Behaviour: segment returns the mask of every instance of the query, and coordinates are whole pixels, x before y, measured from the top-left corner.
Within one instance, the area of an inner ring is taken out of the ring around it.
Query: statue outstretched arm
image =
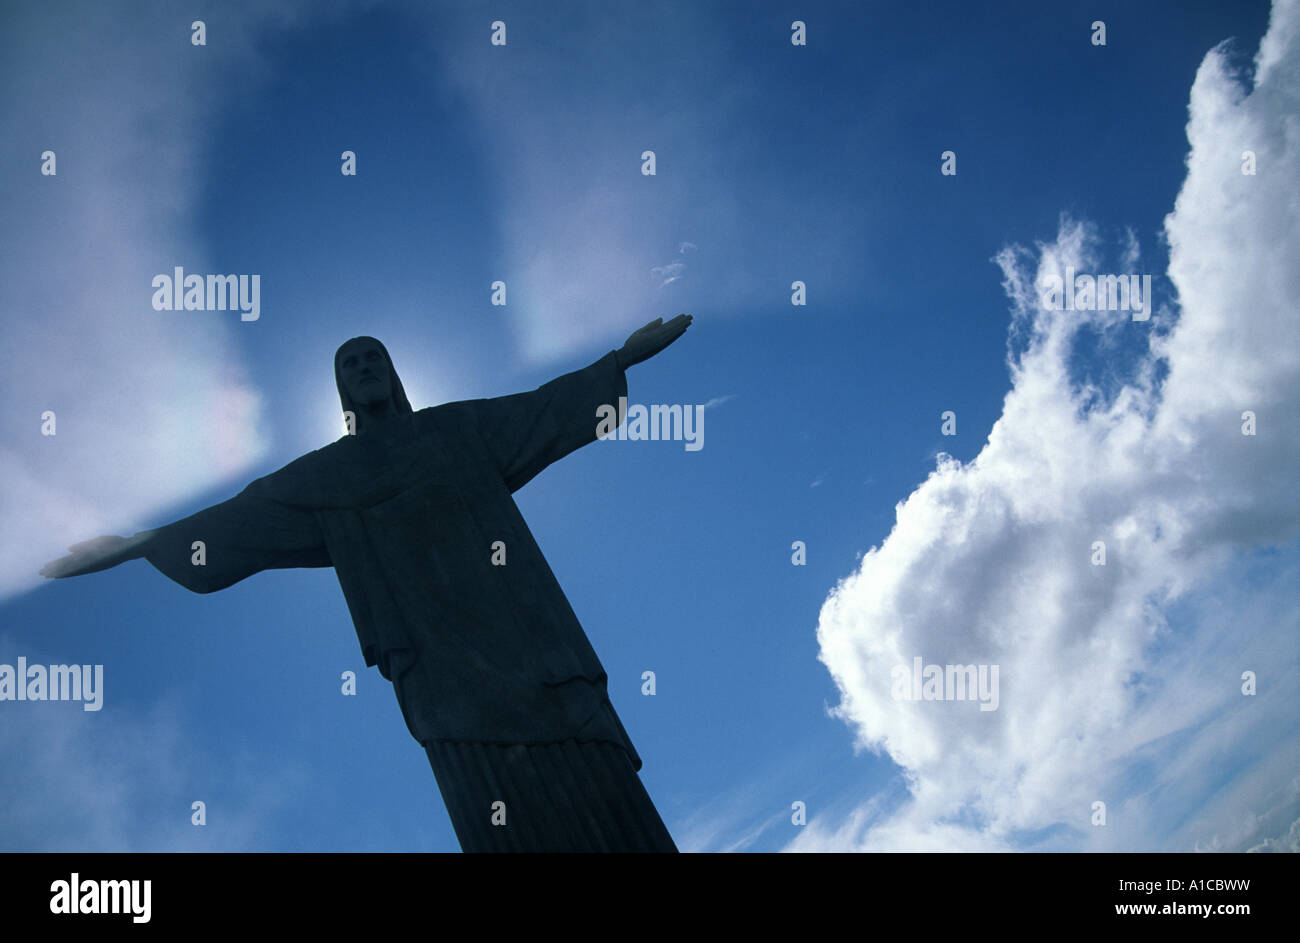
[[[156,530],[144,530],[130,537],[112,536],[103,536],[80,542],[69,547],[69,554],[48,563],[40,569],[40,574],[48,578],[63,578],[91,573],[111,568],[127,561],[144,557],[147,551],[149,542]]]
[[[40,572],[49,579],[96,572],[141,557],[180,586],[197,593],[216,592],[264,569],[331,566],[331,561],[314,510],[277,499],[271,486],[282,471],[254,482],[235,497],[160,528],[140,532],[131,537],[107,536],[72,545],[69,555],[46,565]],[[292,474],[278,485],[281,492],[303,483]]]
[[[615,352],[619,366],[623,369],[652,357],[677,339],[690,325],[693,319],[691,315],[680,314],[665,324],[662,317],[648,323],[630,335],[624,345]]]
[[[498,472],[511,492],[519,489],[546,467],[584,445],[597,440],[603,410],[614,408],[627,391],[625,368],[654,356],[684,333],[693,318],[683,313],[665,324],[660,317],[632,333],[623,346],[585,368],[569,373],[526,393],[446,404],[469,412]]]

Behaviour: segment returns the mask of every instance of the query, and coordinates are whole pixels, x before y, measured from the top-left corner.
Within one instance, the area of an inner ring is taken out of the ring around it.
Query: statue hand
[[[153,532],[146,531],[129,538],[118,536],[103,536],[71,545],[68,555],[48,563],[40,570],[40,574],[48,578],[62,578],[86,574],[110,568],[128,560],[142,556],[141,546]]]
[[[618,352],[620,362],[624,368],[645,360],[659,352],[679,337],[693,321],[692,315],[680,314],[665,324],[662,318],[655,319],[633,333]]]

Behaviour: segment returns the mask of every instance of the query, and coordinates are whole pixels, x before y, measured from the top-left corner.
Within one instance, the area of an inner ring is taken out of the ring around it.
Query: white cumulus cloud
[[[941,455],[935,472],[898,506],[895,527],[826,599],[817,625],[821,654],[841,693],[836,713],[850,725],[860,746],[886,753],[901,769],[911,800],[885,812],[865,795],[857,811],[836,821],[812,820],[791,849],[937,850],[1042,848],[1152,850],[1294,846],[1297,651],[1294,594],[1300,513],[1295,486],[1300,350],[1295,305],[1300,295],[1300,196],[1300,5],[1290,0],[1277,4],[1248,89],[1219,48],[1206,55],[1191,90],[1186,180],[1164,227],[1171,255],[1163,286],[1176,292],[1177,318],[1166,306],[1148,322],[1131,322],[1129,312],[1046,311],[1036,285],[1048,273],[1143,271],[1136,239],[1103,247],[1088,224],[1064,219],[1055,240],[1032,251],[1009,247],[997,257],[1012,306],[1011,391],[982,451],[966,465]],[[998,665],[1000,706],[985,712],[969,701],[906,701],[891,697],[891,670],[919,656],[927,664]],[[1121,385],[1082,371],[1073,352],[1084,332],[1103,336],[1104,345],[1150,345]],[[1258,174],[1241,173],[1243,150],[1256,152]],[[1244,697],[1242,674],[1255,672],[1258,693]],[[1093,825],[1097,802],[1106,803],[1106,826]],[[1245,412],[1254,414],[1256,435],[1242,435]],[[1105,542],[1106,565],[1094,565],[1097,541]]]

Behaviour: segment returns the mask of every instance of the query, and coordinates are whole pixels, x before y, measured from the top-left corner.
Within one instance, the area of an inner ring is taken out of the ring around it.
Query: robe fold
[[[401,416],[391,427],[337,440],[252,483],[234,498],[159,529],[147,546],[146,559],[165,575],[194,592],[212,593],[267,568],[334,566],[366,661],[392,682],[410,734],[427,749],[463,849],[516,848],[531,850],[642,846],[644,841],[620,840],[628,817],[651,815],[658,848],[676,850],[636,776],[642,763],[608,699],[604,670],[511,496],[547,466],[596,438],[598,406],[617,404],[628,388],[614,351],[590,366],[558,378],[529,393],[443,404]],[[528,832],[528,820],[479,836],[496,800],[535,820],[549,806],[535,803],[535,789],[502,785],[514,781],[535,783],[539,771],[519,758],[533,756],[551,772],[542,779],[556,783],[582,779],[583,753],[566,752],[565,743],[581,749],[595,764],[572,797],[591,787],[617,793],[579,841],[571,829]],[[193,565],[194,541],[203,541],[206,565]],[[493,565],[493,544],[504,543],[506,565]],[[557,756],[579,765],[554,769]]]

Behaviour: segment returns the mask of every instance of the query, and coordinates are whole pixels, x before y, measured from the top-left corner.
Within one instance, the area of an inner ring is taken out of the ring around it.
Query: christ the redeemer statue
[[[627,395],[625,369],[658,353],[689,327],[689,314],[664,322],[660,318],[633,333],[622,348],[530,392],[412,410],[385,346],[371,337],[352,338],[335,353],[335,374],[343,409],[356,431],[253,482],[232,499],[158,529],[82,542],[40,571],[49,578],[91,573],[140,557],[194,593],[212,593],[265,569],[334,566],[367,662],[391,681],[410,732],[425,749],[463,851],[676,851],[675,845],[637,775],[642,763],[609,701],[605,672],[511,496],[547,466],[597,438],[597,409]],[[196,565],[196,541],[203,541],[205,565]]]

